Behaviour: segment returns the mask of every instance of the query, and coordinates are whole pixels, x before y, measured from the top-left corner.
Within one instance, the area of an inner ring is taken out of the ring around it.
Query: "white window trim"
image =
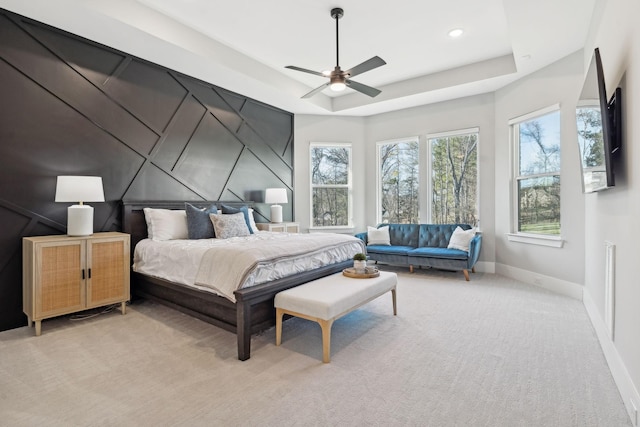
[[[354,229],[353,222],[353,175],[352,171],[353,159],[353,147],[351,142],[310,142],[308,150],[309,168],[309,213],[310,225],[309,230],[323,231],[334,230],[341,230],[346,231]],[[348,185],[314,185],[311,174],[312,168],[312,157],[311,150],[316,147],[335,148],[349,148]],[[315,187],[330,188],[348,188],[348,224],[344,226],[313,226],[313,190]]]
[[[517,178],[519,162],[519,136],[515,134],[516,130],[514,125],[557,111],[561,113],[561,120],[560,127],[562,130],[562,120],[561,105],[558,103],[546,107],[508,120],[510,139],[511,162],[510,169],[510,192],[512,200],[511,205],[511,222],[510,226],[511,232],[506,234],[508,241],[551,247],[562,248],[565,240],[561,236],[525,233],[517,231],[518,215]],[[561,175],[562,169],[562,165],[559,174]],[[562,233],[562,223],[560,229]]]
[[[387,145],[410,142],[417,142],[419,151],[420,152],[421,145],[420,141],[420,137],[416,135],[417,136],[411,136],[389,140],[380,141],[376,142],[376,223],[379,224],[382,222],[381,213],[382,188],[381,187],[381,169],[380,146]],[[420,207],[423,194],[419,190],[418,199],[418,207]],[[419,168],[423,167],[419,158]],[[421,221],[423,214],[421,214]]]

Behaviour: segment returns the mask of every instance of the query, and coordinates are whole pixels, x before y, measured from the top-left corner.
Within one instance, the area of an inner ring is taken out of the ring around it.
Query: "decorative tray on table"
[[[347,268],[342,271],[343,275],[347,277],[354,278],[369,278],[378,277],[380,274],[377,268],[369,266],[365,268],[364,272],[358,272],[353,268]]]

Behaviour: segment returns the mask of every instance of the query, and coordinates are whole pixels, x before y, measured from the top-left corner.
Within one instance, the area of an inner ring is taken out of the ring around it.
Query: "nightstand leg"
[[[125,315],[126,313],[126,301],[125,301],[121,303],[121,311],[122,315]]]
[[[36,336],[40,336],[41,334],[41,322],[42,321],[39,320],[35,321],[35,334]]]

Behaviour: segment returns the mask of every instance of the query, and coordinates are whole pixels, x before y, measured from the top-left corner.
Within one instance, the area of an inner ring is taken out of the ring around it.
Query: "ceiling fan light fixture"
[[[346,87],[346,84],[342,82],[334,82],[330,84],[330,86],[331,90],[337,92],[344,91]]]

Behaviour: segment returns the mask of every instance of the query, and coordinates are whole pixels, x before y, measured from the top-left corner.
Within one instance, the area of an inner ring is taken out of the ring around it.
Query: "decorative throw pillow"
[[[373,227],[369,226],[367,236],[367,245],[390,245],[389,226],[385,226],[378,228]]]
[[[246,223],[243,211],[235,214],[221,214],[223,215],[213,214],[209,215],[213,224],[216,237],[222,239],[240,236],[246,236],[250,234],[249,230]]]
[[[143,209],[147,226],[147,234],[150,239],[160,241],[178,239],[188,239],[188,234],[186,214],[185,210],[175,210],[163,209],[145,208]]]
[[[469,250],[469,244],[475,235],[475,229],[464,230],[458,226],[454,231],[451,236],[448,246],[448,248],[456,249],[468,252]]]
[[[252,234],[253,234],[250,223],[248,208],[247,206],[242,206],[238,208],[233,207],[223,204],[222,203],[221,208],[223,214],[235,214],[241,212],[243,213],[246,224],[247,227],[251,235]]]
[[[214,204],[205,209],[201,209],[185,201],[185,208],[187,220],[188,234],[188,239],[203,239],[214,238],[215,236],[213,225],[211,220],[208,215],[212,213],[216,214],[218,211],[217,206]]]
[[[250,230],[251,230],[253,234],[258,233],[259,231],[255,222],[254,214],[254,210],[252,208],[248,208],[249,217],[250,223]]]

